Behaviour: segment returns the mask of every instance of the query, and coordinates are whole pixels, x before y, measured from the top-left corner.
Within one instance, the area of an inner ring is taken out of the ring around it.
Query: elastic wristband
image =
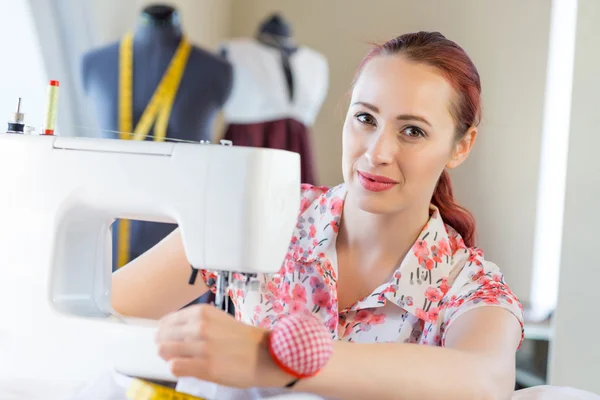
[[[280,319],[268,336],[268,346],[270,355],[276,365],[284,372],[292,376],[296,379],[285,386],[289,387],[295,385],[299,379],[311,377],[317,375],[329,360],[333,352],[333,342],[330,332],[321,321],[311,314],[296,314]]]
[[[302,378],[297,378],[295,379],[289,383],[285,385],[285,388],[291,388]]]

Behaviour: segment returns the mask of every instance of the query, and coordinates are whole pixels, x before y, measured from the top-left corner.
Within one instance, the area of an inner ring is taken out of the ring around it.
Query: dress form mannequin
[[[212,129],[215,118],[231,93],[233,74],[231,65],[223,58],[197,47],[193,46],[174,101],[167,129],[166,139],[178,139],[194,141],[213,140]],[[169,64],[183,36],[178,12],[172,6],[153,5],[143,9],[134,33],[133,44],[132,120],[135,127]],[[83,57],[81,66],[84,91],[92,99],[103,136],[118,139],[119,121],[119,69],[120,41],[88,52]],[[131,221],[130,261],[156,244],[174,229],[176,225],[135,221]],[[113,228],[113,249],[117,248],[117,230]],[[114,251],[113,264],[116,265],[116,251]],[[153,129],[147,135],[154,135]],[[145,140],[153,140],[150,136]]]
[[[327,93],[328,87],[328,65],[324,56],[312,49],[302,46],[296,45],[290,24],[280,15],[276,13],[270,16],[261,24],[255,37],[230,40],[221,44],[221,54],[229,60],[234,67],[235,84],[230,97],[224,107],[224,116],[227,128],[224,138],[233,141],[233,145],[275,148],[298,152],[301,157],[302,183],[316,184],[310,131]]]
[[[294,96],[293,77],[289,60],[291,55],[298,49],[293,38],[293,33],[290,25],[279,13],[275,13],[263,23],[259,29],[257,36],[257,40],[266,46],[270,46],[280,50],[282,55],[282,65],[284,72],[288,89],[289,99],[293,100]]]

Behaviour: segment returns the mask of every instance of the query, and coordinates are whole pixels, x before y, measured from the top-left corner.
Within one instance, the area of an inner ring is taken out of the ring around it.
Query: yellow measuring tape
[[[165,141],[167,129],[172,106],[182,78],[189,56],[192,47],[189,41],[184,37],[181,41],[170,63],[144,112],[134,131],[133,126],[133,33],[129,32],[123,38],[120,43],[119,66],[119,123],[120,139],[127,140],[144,140],[154,123],[154,141]],[[130,220],[120,219],[118,223],[118,248],[117,267],[121,267],[130,261]]]
[[[139,379],[134,379],[127,392],[128,399],[133,400],[204,400],[204,399],[187,394],[178,392],[173,389]]]

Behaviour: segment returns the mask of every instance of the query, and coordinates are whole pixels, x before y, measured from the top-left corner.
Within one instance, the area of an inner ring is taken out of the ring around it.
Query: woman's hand
[[[223,311],[211,305],[194,305],[166,316],[161,320],[156,339],[161,357],[169,363],[172,373],[178,377],[189,376],[227,386],[242,388],[254,387],[283,386],[294,378],[281,371],[273,362],[268,351],[268,331],[242,323]]]

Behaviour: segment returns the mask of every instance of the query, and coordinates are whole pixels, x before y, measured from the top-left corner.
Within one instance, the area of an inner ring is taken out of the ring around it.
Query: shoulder
[[[260,51],[261,47],[258,42],[258,41],[252,38],[242,37],[232,38],[221,42],[218,46],[219,50],[221,51],[225,50],[228,55],[231,50],[235,55],[238,51],[242,52],[247,51]]]
[[[313,49],[308,47],[303,46],[297,49],[296,56],[304,61],[309,62],[314,65],[318,65],[319,67],[324,69],[328,69],[328,62],[326,57],[321,53]]]
[[[454,277],[449,295],[457,297],[454,300],[460,303],[467,300],[489,304],[499,304],[503,301],[521,308],[520,302],[506,281],[503,273],[499,266],[490,260],[486,260],[482,250],[478,248],[468,248],[464,250],[465,254],[452,271]]]
[[[478,247],[467,247],[462,238],[452,227],[445,225],[449,240],[450,252],[452,254],[451,269],[448,279],[453,289],[457,290],[462,287],[486,283],[491,281],[500,282],[505,285],[507,290],[510,290],[504,279],[504,276],[499,266],[492,261],[486,258],[484,250]]]
[[[503,291],[502,294],[508,295],[518,303],[518,299],[513,293],[506,281],[501,269],[497,264],[490,260],[486,259],[484,250],[478,247],[467,247],[462,238],[452,227],[446,225],[446,230],[448,233],[450,252],[452,255],[451,267],[448,278],[448,281],[450,289],[447,295],[465,296],[471,294],[470,291],[483,286],[493,286]],[[487,299],[491,302],[495,302],[495,299]]]
[[[323,186],[316,186],[308,184],[301,184],[301,200],[300,204],[299,217],[306,216],[310,216],[321,219],[328,217],[334,218],[338,218],[341,214],[346,193],[346,187],[344,183],[333,187]]]
[[[93,49],[85,53],[82,58],[82,61],[87,63],[99,60],[108,55],[113,54],[117,54],[119,50],[120,42],[112,42],[112,43],[101,46]]]
[[[222,69],[223,72],[228,74],[231,73],[232,67],[229,61],[224,58],[217,53],[212,52],[205,49],[197,46],[193,46],[190,56],[191,61],[200,61],[206,64],[209,68],[212,67]]]
[[[116,74],[117,68],[115,60],[117,60],[119,55],[119,43],[115,42],[86,52],[81,58],[80,71],[84,89],[87,93],[88,85],[88,78],[102,74],[106,74],[106,70],[115,72]]]
[[[118,59],[120,46],[119,42],[115,42],[91,50],[85,53],[84,54],[81,59],[81,66],[83,73],[92,72],[96,69],[101,68],[105,68],[106,64],[115,65],[115,60]]]
[[[114,63],[115,58],[118,57],[119,51],[119,42],[115,42],[110,44],[90,50],[82,55],[81,61],[81,65],[84,72],[90,71],[94,66],[106,64],[107,60]]]
[[[301,200],[299,214],[304,213],[310,206],[312,204],[320,198],[324,198],[324,197],[331,189],[326,186],[317,186],[309,184],[302,184],[300,194]]]
[[[492,261],[486,259],[483,250],[477,247],[466,247],[456,232],[449,228],[450,241],[453,242],[453,264],[448,280],[448,288],[443,303],[445,328],[447,329],[459,316],[472,309],[487,306],[501,307],[512,313],[517,319],[523,331],[524,323],[523,307],[519,299],[508,284],[500,267]]]
[[[193,46],[189,58],[187,71],[195,78],[190,81],[192,85],[196,84],[196,88],[200,93],[208,91],[212,93],[212,97],[217,99],[219,106],[223,106],[230,96],[233,89],[233,67],[230,62],[218,54],[207,50],[197,46]]]

